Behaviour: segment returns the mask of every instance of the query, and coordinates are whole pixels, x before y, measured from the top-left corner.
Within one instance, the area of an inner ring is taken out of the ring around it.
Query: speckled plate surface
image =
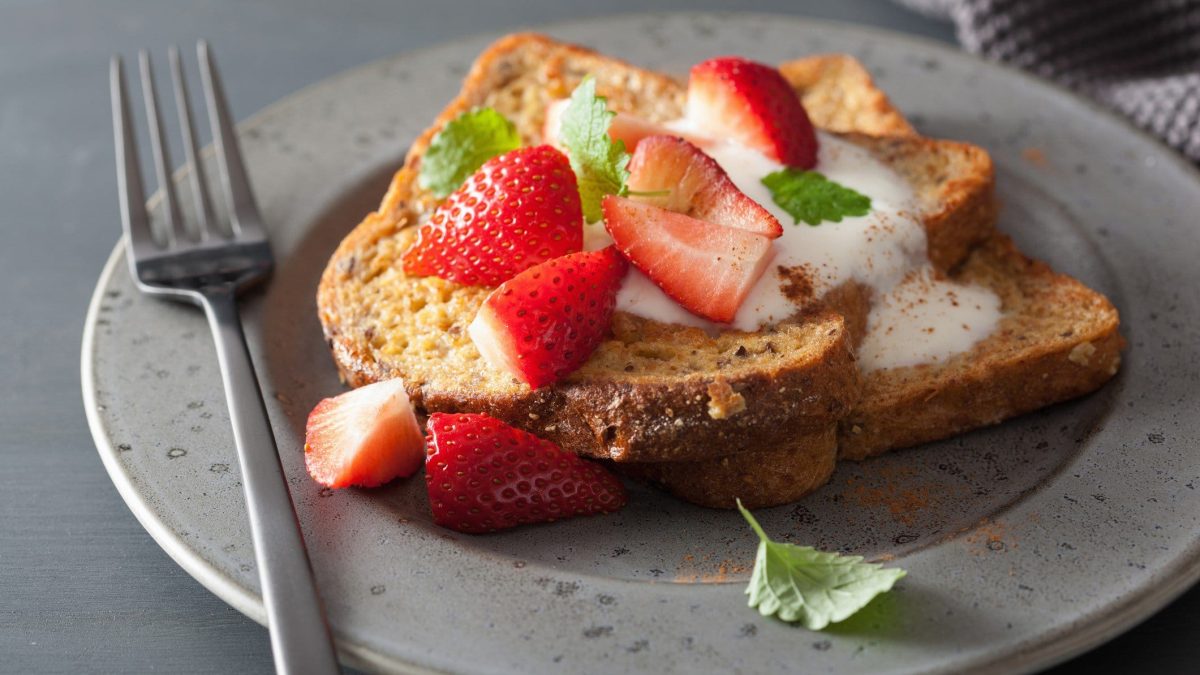
[[[1047,85],[934,45],[872,30],[770,16],[678,14],[633,16],[549,26],[548,33],[677,74],[710,55],[734,52],[772,62],[828,50],[858,55],[923,133],[981,144],[996,158],[1003,224],[1024,248],[1107,293],[1120,308],[1130,346],[1121,374],[1098,394],[990,429],[861,464],[843,463],[829,485],[799,504],[760,512],[765,528],[777,537],[889,561],[911,572],[897,589],[842,625],[817,634],[769,620],[746,608],[742,592],[756,541],[738,515],[696,508],[638,487],[624,512],[482,537],[461,536],[432,526],[420,479],[374,491],[324,491],[306,477],[302,459],[303,422],[312,403],[341,389],[315,317],[314,291],[321,268],[338,241],[377,201],[407,145],[454,94],[472,58],[495,36],[483,36],[373,64],[306,88],[240,126],[252,176],[280,263],[272,283],[245,306],[248,331],[294,498],[345,660],[376,671],[427,669],[469,672],[725,671],[866,673],[1031,670],[1095,645],[1143,618],[1194,582],[1198,574],[1200,456],[1195,452],[1200,398],[1194,346],[1200,338],[1199,180],[1195,171],[1125,123]],[[168,554],[212,591],[259,622],[263,617],[239,479],[214,353],[202,315],[190,308],[144,298],[134,290],[118,246],[98,283],[83,340],[83,387],[90,423],[106,467],[131,509]]]

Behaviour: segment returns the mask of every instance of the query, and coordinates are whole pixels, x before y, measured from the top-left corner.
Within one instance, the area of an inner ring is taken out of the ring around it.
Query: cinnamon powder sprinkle
[[[747,580],[751,571],[751,566],[728,559],[724,559],[714,562],[712,554],[704,554],[698,560],[694,554],[687,554],[682,557],[673,580],[676,583],[721,583]]]
[[[780,288],[785,297],[798,306],[802,307],[810,303],[816,296],[812,273],[808,265],[796,267],[786,267],[781,265],[776,269],[782,282]]]
[[[1041,168],[1047,166],[1048,162],[1045,154],[1040,148],[1034,147],[1028,147],[1022,150],[1021,155],[1026,161],[1035,166]]]
[[[947,495],[943,485],[930,483],[914,485],[912,479],[917,473],[912,466],[889,467],[885,466],[872,475],[869,482],[859,475],[847,478],[843,496],[861,506],[886,508],[895,521],[907,526],[915,525],[921,512],[938,506]]]
[[[977,556],[1019,548],[1019,544],[1007,524],[1001,521],[994,520],[984,517],[976,527],[966,538],[971,553]]]

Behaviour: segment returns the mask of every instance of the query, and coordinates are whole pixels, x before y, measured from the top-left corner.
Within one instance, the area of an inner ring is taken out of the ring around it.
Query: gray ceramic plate
[[[709,55],[734,52],[773,62],[816,52],[843,51],[858,55],[923,133],[981,144],[995,156],[1005,229],[1024,247],[1107,293],[1121,310],[1130,347],[1120,376],[1096,395],[953,440],[839,469],[830,484],[799,504],[761,512],[765,527],[777,537],[891,562],[911,572],[898,588],[843,624],[818,634],[763,618],[746,607],[742,592],[756,541],[737,514],[703,510],[638,487],[622,513],[475,538],[433,527],[419,478],[374,491],[323,491],[304,474],[301,449],[305,414],[318,399],[341,390],[315,318],[314,290],[321,268],[338,241],[377,201],[407,145],[455,93],[470,61],[494,36],[484,36],[368,65],[299,92],[241,125],[242,142],[281,264],[270,286],[245,306],[249,333],[287,473],[332,621],[346,661],[374,670],[434,669],[466,672],[655,671],[739,670],[861,673],[1029,670],[1067,657],[1114,635],[1163,605],[1197,579],[1200,462],[1195,414],[1200,402],[1194,346],[1199,338],[1200,182],[1191,167],[1120,120],[1048,85],[931,44],[860,28],[769,16],[685,14],[623,17],[551,26],[548,33],[677,74]],[[213,350],[199,312],[137,295],[118,246],[98,283],[83,340],[83,386],[91,427],[108,471],[133,512],[172,558],[212,591],[259,622],[263,617],[236,463]]]

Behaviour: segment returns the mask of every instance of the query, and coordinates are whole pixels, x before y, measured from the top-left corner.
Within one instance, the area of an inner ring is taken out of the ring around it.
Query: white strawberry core
[[[414,473],[424,462],[424,437],[402,382],[399,378],[373,383],[319,403],[306,424],[306,462],[310,471],[322,484],[338,487],[351,485],[374,486]]]
[[[520,379],[524,379],[517,367],[511,334],[506,327],[485,304],[478,312],[468,329],[468,334],[485,361],[494,368],[507,372]]]

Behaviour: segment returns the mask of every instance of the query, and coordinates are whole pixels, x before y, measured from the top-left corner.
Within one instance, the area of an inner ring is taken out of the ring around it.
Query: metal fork
[[[229,208],[229,233],[219,230],[199,161],[179,52],[172,46],[169,55],[197,222],[192,228],[185,223],[171,176],[168,149],[163,137],[149,54],[143,50],[138,57],[157,182],[163,197],[164,226],[155,238],[146,204],[121,57],[114,56],[111,65],[111,92],[119,192],[126,247],[132,275],[143,292],[200,305],[207,316],[214,337],[236,444],[277,673],[337,673],[335,652],[244,335],[237,307],[238,293],[269,276],[274,260],[246,172],[216,67],[207,43],[200,41],[197,51],[221,180]]]

